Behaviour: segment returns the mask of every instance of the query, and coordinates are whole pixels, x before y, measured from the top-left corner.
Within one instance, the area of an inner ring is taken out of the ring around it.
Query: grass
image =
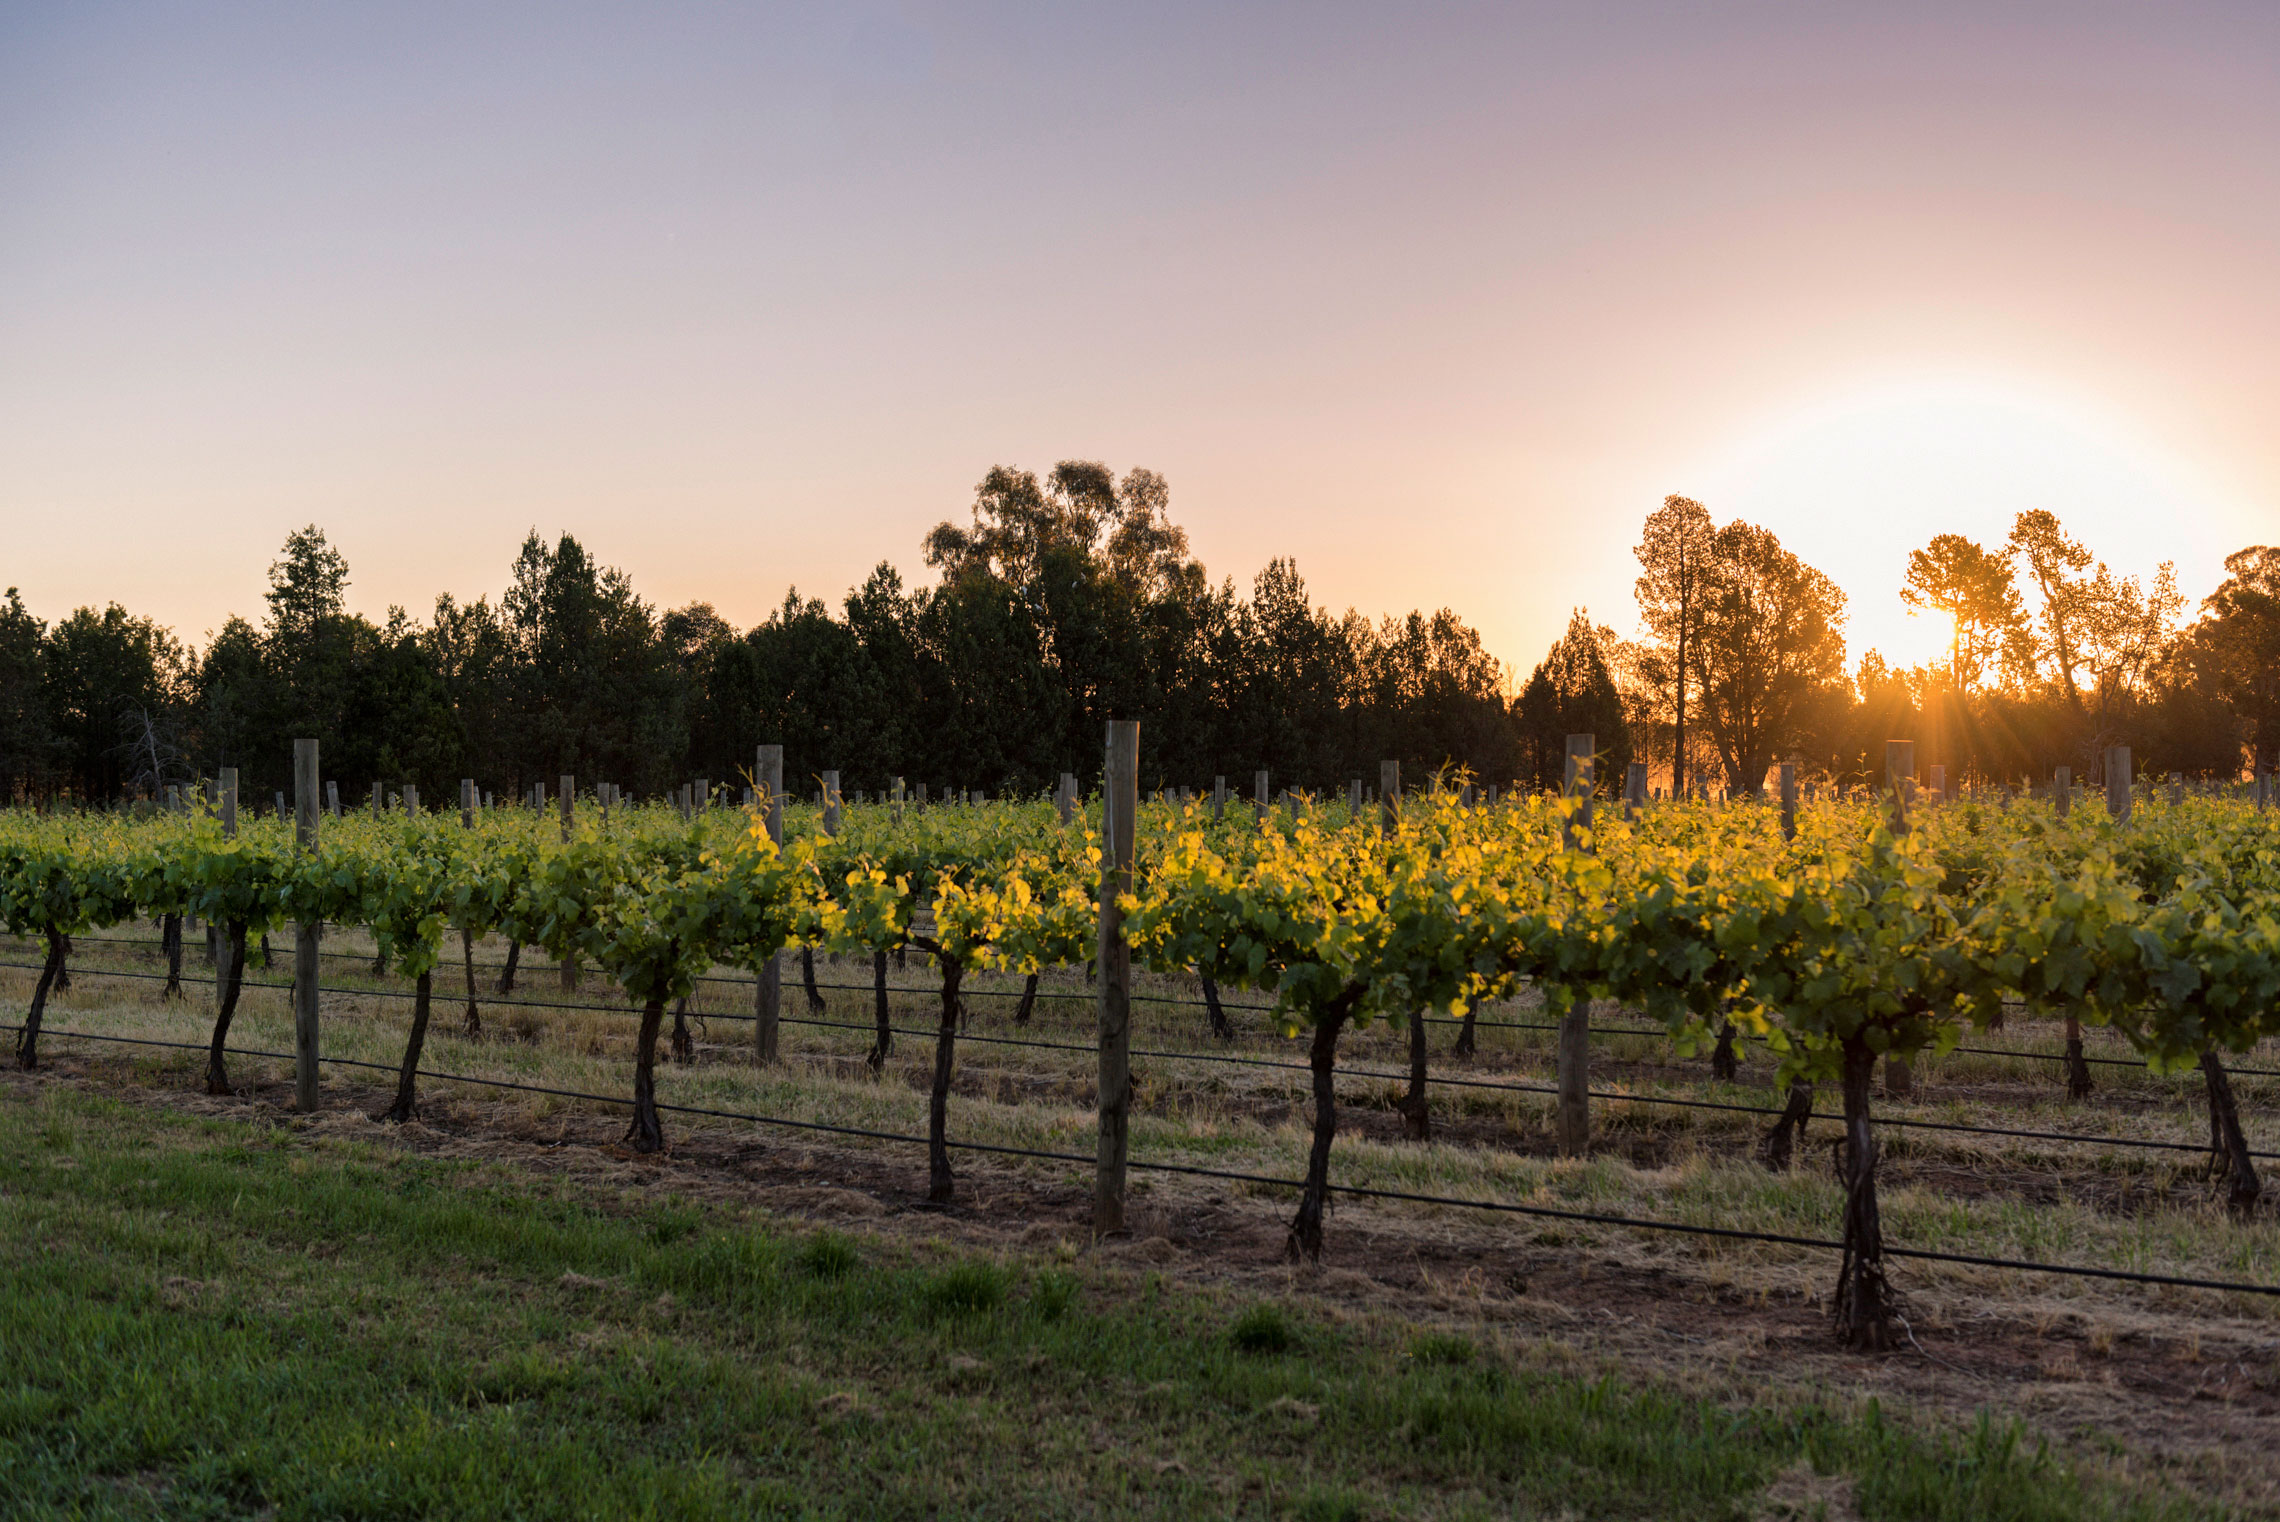
[[[1943,1435],[1870,1406],[1740,1403],[1537,1365],[1524,1345],[1486,1344],[1284,1304],[1238,1304],[1082,1260],[1074,1269],[799,1230],[776,1219],[244,1122],[194,1119],[54,1084],[16,1083],[0,1109],[0,1513],[9,1517],[548,1518],[605,1517],[1751,1517],[1773,1479],[1800,1469],[1847,1477],[1864,1518],[2165,1518],[2216,1514],[2175,1496],[2101,1489],[1995,1419]]]

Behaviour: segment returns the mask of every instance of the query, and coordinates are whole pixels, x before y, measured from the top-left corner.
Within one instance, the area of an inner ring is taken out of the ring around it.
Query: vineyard
[[[629,1110],[628,1148],[664,1149],[675,1113],[926,1150],[930,1199],[958,1198],[957,1153],[1095,1173],[1094,1230],[1122,1229],[1128,1169],[1298,1194],[1284,1246],[1299,1261],[1323,1256],[1332,1197],[1489,1212],[1837,1257],[1827,1302],[1846,1341],[1869,1350],[1893,1345],[1898,1264],[2133,1282],[2266,1316],[2279,1291],[2244,1105],[2273,1073],[2248,1055],[2280,1025],[2280,824],[2248,797],[2148,793],[2117,811],[2051,798],[1685,802],[1479,795],[1467,787],[1232,803],[1224,796],[969,803],[794,801],[762,783],[774,806],[718,807],[710,797],[629,806],[610,791],[548,807],[364,810],[253,819],[226,790],[207,808],[0,820],[0,922],[23,941],[11,977],[34,980],[14,1052],[31,1069],[55,1040],[202,1049],[207,1092],[229,1093],[232,1059],[294,1059],[300,1108],[316,1109],[321,1064],[394,1072],[395,1096],[375,1119],[410,1120],[426,1076]],[[1515,1154],[1669,1153],[1675,1139],[1783,1177],[1835,1123],[1835,1218],[1669,1198],[1660,1212],[1518,1186]],[[2053,1231],[2025,1212],[1995,1236],[1949,1221],[1932,1237],[1887,1232],[1877,1190],[1888,1148],[2003,1191],[2008,1163],[1968,1164],[1988,1141],[2037,1148],[2029,1172],[2076,1171],[2048,1204],[2119,1181],[2147,1204]],[[435,1070],[430,1047],[518,1048],[549,1021],[631,1082],[567,1084],[533,1057],[511,1073]],[[1175,1122],[1200,1095],[1230,1114],[1306,1116],[1303,1176],[1263,1172],[1226,1129]],[[915,1051],[926,1086],[923,1136],[890,1098],[826,1104],[798,1072],[853,1090]],[[296,1052],[232,1046],[247,989],[293,997]],[[49,1021],[61,989],[109,980],[156,996],[72,1026]],[[2162,1212],[2221,1203],[2235,1220],[2180,1264]],[[249,963],[290,925],[302,926],[290,982]],[[1914,1101],[1973,1078],[2002,1102],[1941,1109]],[[206,1039],[183,1041],[187,986],[214,989]],[[2128,1103],[2088,1124],[2076,1101],[2096,1090]],[[1363,1150],[1349,1163],[1334,1143],[1343,1117]],[[2103,1257],[2051,1252],[2087,1239]]]

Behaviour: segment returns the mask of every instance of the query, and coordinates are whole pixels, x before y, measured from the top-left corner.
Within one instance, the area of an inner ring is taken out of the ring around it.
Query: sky
[[[523,534],[572,532],[661,607],[702,599],[746,627],[798,590],[834,602],[884,559],[918,582],[924,530],[965,516],[986,470],[1082,458],[1158,470],[1208,572],[1245,586],[1271,556],[1293,556],[1319,602],[1374,614],[1450,606],[1523,674],[1579,607],[1629,635],[1638,526],[1670,492],[1766,526],[1848,592],[1850,650],[1923,660],[1938,642],[1897,600],[1908,551],[1949,530],[1998,542],[2017,510],[2046,506],[2115,568],[2143,575],[2168,558],[2192,597],[2214,588],[2225,553],[2280,532],[2280,7],[2146,4],[1056,5],[68,5],[0,0],[0,575],[43,618],[114,599],[199,643],[233,611],[254,616],[284,534],[313,520],[348,557],[356,608],[498,594]]]

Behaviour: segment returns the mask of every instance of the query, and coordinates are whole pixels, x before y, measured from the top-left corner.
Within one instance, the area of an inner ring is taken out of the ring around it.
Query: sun
[[[1772,529],[1790,549],[1835,580],[1848,597],[1848,665],[1873,648],[1900,666],[1946,662],[1955,630],[1946,614],[1906,608],[1899,596],[1909,553],[1940,533],[1958,533],[1999,550],[2017,513],[2038,508],[2054,512],[2072,535],[2119,573],[2149,577],[2162,560],[2176,561],[2181,589],[2196,599],[2215,586],[2224,555],[2248,542],[2255,532],[2250,516],[2195,479],[2192,470],[2094,406],[2047,392],[1983,381],[1932,378],[1872,386],[1785,410],[1744,431],[1738,444],[1705,464],[1691,489],[1720,523],[1736,516]]]

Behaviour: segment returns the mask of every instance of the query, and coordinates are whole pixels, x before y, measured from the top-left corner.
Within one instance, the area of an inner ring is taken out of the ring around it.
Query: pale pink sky
[[[1373,613],[1452,605],[1524,671],[1578,603],[1627,631],[1637,523],[1673,490],[1769,525],[1853,595],[1856,650],[1915,638],[1894,597],[1907,549],[1946,528],[1995,539],[2018,507],[2050,505],[2122,568],[2175,556],[2188,591],[2206,592],[2227,549],[2280,536],[2280,17],[2271,5],[1742,5],[1202,7],[231,6],[0,7],[0,570],[43,617],[116,598],[198,640],[232,611],[258,614],[266,567],[287,530],[314,519],[348,555],[360,608],[498,591],[523,531],[573,531],[663,606],[701,598],[748,625],[796,585],[834,600],[882,557],[918,579],[918,536],[965,509],[986,467],[1084,457],[1160,470],[1207,568],[1245,583],[1270,555],[1294,554],[1320,600]]]

